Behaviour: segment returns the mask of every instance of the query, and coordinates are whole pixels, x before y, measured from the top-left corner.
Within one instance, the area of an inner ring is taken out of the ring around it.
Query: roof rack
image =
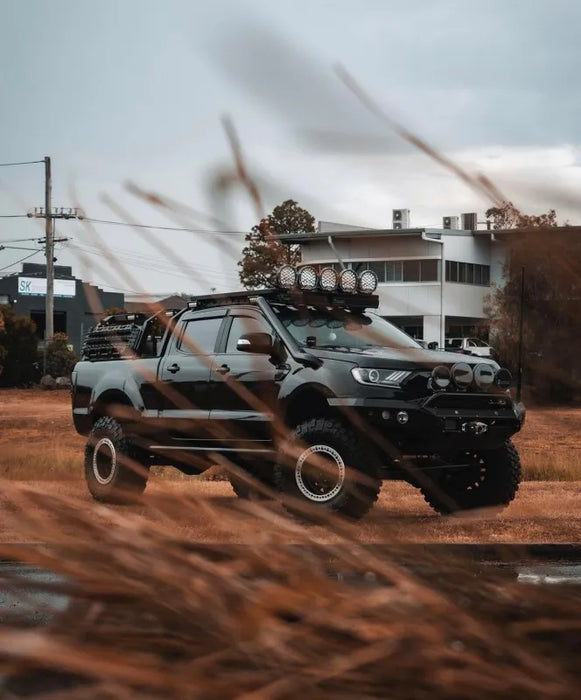
[[[379,296],[372,294],[350,294],[338,292],[308,291],[295,289],[291,290],[276,288],[253,291],[245,291],[195,297],[188,302],[188,308],[198,310],[221,306],[226,306],[238,304],[251,303],[260,296],[271,303],[298,306],[329,307],[341,307],[353,309],[379,308]]]

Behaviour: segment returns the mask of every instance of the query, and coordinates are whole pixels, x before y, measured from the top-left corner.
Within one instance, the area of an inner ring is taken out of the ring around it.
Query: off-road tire
[[[279,493],[284,496],[283,503],[290,512],[304,518],[309,518],[309,506],[314,515],[318,507],[334,512],[351,519],[360,519],[365,515],[377,500],[381,486],[377,465],[360,438],[349,426],[334,418],[312,418],[299,424],[289,436],[287,446],[299,454],[298,459],[285,457],[286,448],[281,449],[281,454],[274,468],[274,483]],[[298,481],[302,479],[299,463],[305,450],[316,446],[329,449],[330,454],[339,455],[344,465],[344,477],[339,491],[331,499],[318,502],[311,500],[302,491]],[[295,466],[288,464],[290,459]]]
[[[480,461],[480,474],[476,480],[467,486],[459,469],[442,470],[432,486],[423,486],[421,491],[427,503],[438,513],[445,515],[460,511],[472,510],[482,508],[492,508],[497,511],[503,509],[515,498],[522,477],[520,459],[516,449],[511,441],[507,440],[502,446],[494,450],[474,451],[468,452]]]
[[[228,475],[234,493],[240,498],[247,500],[269,500],[271,497],[267,492],[255,487],[250,483],[241,477],[231,471]],[[250,477],[262,483],[265,487],[271,491],[274,489],[273,471],[273,464],[261,461],[257,464],[251,464],[239,465],[240,469],[246,471]]]
[[[85,450],[85,476],[88,488],[94,499],[103,502],[119,504],[131,502],[133,497],[142,493],[146,487],[148,475],[148,468],[142,464],[138,450],[130,444],[125,435],[121,424],[113,417],[100,417],[95,423],[90,433]]]

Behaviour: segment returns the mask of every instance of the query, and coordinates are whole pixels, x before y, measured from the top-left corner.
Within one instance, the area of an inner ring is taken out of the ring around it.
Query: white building
[[[493,231],[476,229],[475,215],[463,215],[464,225],[472,223],[474,230],[422,228],[408,228],[409,212],[405,210],[394,210],[394,222],[392,229],[371,229],[320,221],[317,232],[308,234],[294,234],[281,237],[281,241],[301,243],[302,263],[320,266],[331,265],[338,266],[338,258],[347,266],[360,270],[368,268],[375,271],[379,280],[378,293],[380,300],[379,313],[416,338],[438,342],[442,347],[446,337],[465,335],[478,323],[486,318],[484,306],[492,284],[501,284],[506,256],[506,246],[496,238]],[[457,225],[458,217],[445,217],[444,225]]]

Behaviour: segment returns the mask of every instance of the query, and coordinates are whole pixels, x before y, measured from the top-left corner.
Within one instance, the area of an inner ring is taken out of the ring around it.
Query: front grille
[[[492,411],[505,410],[511,407],[511,399],[502,396],[490,394],[490,395],[463,393],[442,392],[435,394],[426,401],[425,406],[432,408],[458,410],[458,409],[481,410],[490,410]]]

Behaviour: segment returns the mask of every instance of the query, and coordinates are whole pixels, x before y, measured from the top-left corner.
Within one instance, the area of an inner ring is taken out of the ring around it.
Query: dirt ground
[[[515,500],[501,515],[473,514],[443,518],[434,513],[424,501],[419,492],[403,482],[385,482],[376,507],[361,521],[349,527],[352,535],[357,541],[381,543],[412,542],[490,543],[513,542],[581,542],[581,482],[525,482]],[[253,529],[251,516],[244,518],[244,527],[236,520],[230,520],[222,527],[218,527],[219,518],[211,517],[204,509],[235,503],[236,499],[228,482],[212,482],[195,480],[169,481],[152,478],[146,489],[143,506],[104,506],[93,503],[82,481],[30,482],[30,486],[48,495],[69,496],[81,500],[106,527],[110,521],[107,513],[139,514],[155,520],[159,518],[153,502],[156,495],[167,493],[180,497],[190,504],[186,511],[175,515],[172,525],[177,535],[199,542],[237,543],[260,536],[259,527],[265,527],[261,519]],[[42,532],[24,533],[13,524],[14,519],[8,516],[5,496],[0,496],[0,542],[42,541]],[[334,541],[335,537],[320,527],[302,525],[296,522],[297,529],[308,527],[309,535],[316,541]],[[205,499],[204,507],[196,506],[196,499]],[[283,513],[282,506],[276,504],[274,513]]]
[[[570,481],[531,481],[523,483],[515,502],[499,516],[476,515],[441,518],[426,505],[418,492],[407,484],[396,482],[385,482],[376,508],[353,529],[357,539],[370,542],[403,541],[440,542],[581,542],[581,472],[567,475]],[[31,390],[0,390],[0,475],[5,478],[24,480],[48,494],[66,494],[83,499],[89,508],[93,506],[81,477],[81,463],[84,440],[74,432],[71,418],[68,392],[43,392]],[[581,423],[581,409],[544,409],[530,411],[523,431],[515,440],[525,466],[538,479],[546,471],[550,478],[552,463],[560,470],[571,468],[571,458],[579,452],[579,427]],[[148,486],[144,506],[119,508],[123,512],[137,512],[156,517],[153,509],[148,508],[147,494],[169,492],[192,498],[207,496],[210,506],[235,498],[228,482],[201,481],[194,478],[173,480],[153,476]],[[186,517],[176,518],[175,530],[197,541],[240,542],[237,530],[222,529],[209,524],[202,511],[198,517],[194,508]],[[3,542],[28,540],[9,523],[0,497],[0,537]],[[96,507],[94,516],[107,520],[107,508]],[[317,528],[311,528],[311,535],[327,539],[328,535]]]

